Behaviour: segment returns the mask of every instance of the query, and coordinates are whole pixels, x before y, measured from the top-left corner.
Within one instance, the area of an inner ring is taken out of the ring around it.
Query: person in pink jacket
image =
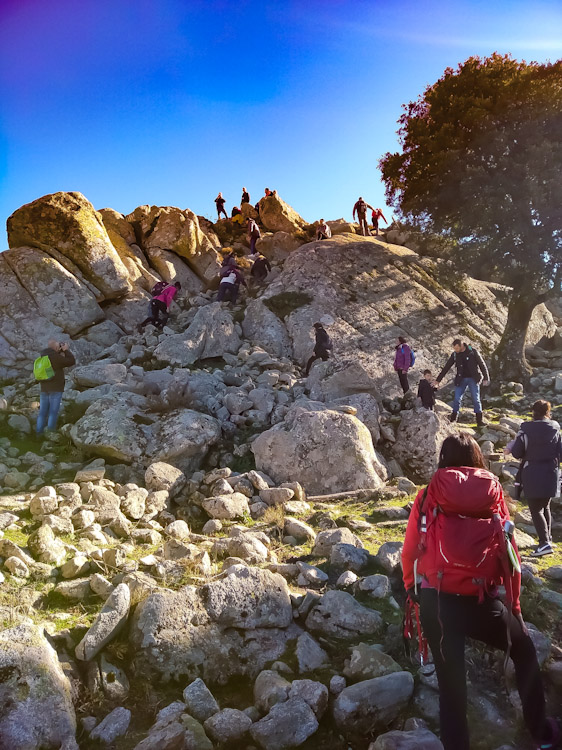
[[[398,343],[395,350],[394,369],[398,375],[400,384],[405,394],[409,390],[408,371],[412,364],[412,351],[404,337],[398,337]]]
[[[150,301],[150,315],[137,327],[141,333],[145,326],[150,323],[161,330],[167,322],[169,317],[169,308],[176,295],[181,288],[181,284],[179,281],[171,285],[166,286],[163,290]]]

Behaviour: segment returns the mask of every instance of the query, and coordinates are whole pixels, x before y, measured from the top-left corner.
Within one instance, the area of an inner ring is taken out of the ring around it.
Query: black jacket
[[[330,337],[327,332],[324,328],[315,329],[315,353],[324,352],[330,351],[333,347]]]
[[[46,348],[41,352],[41,356],[48,356],[55,374],[51,379],[40,381],[42,393],[56,393],[63,392],[65,384],[64,369],[75,364],[75,360],[74,356],[70,351],[58,352],[50,348]]]
[[[271,271],[271,265],[268,259],[264,257],[259,257],[254,263],[249,274],[253,277],[261,279],[266,279],[267,273]]]
[[[429,382],[424,378],[419,381],[419,383],[417,396],[421,399],[422,405],[426,408],[432,408],[435,404],[435,387]]]
[[[490,380],[489,371],[484,361],[479,353],[475,348],[468,346],[465,350],[458,353],[453,352],[436,380],[440,382],[450,369],[455,365],[456,369],[455,385],[458,385],[463,378],[470,378],[479,383],[483,380]]]
[[[558,495],[560,477],[559,472],[559,466],[562,459],[562,441],[559,424],[555,420],[542,419],[523,423],[512,447],[511,452],[514,457],[522,460],[521,483],[526,499],[547,499]]]

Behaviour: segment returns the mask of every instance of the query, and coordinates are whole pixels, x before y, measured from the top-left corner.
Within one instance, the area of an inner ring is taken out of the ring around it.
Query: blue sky
[[[521,60],[554,60],[562,57],[562,3],[509,0],[454,2],[333,0],[208,2],[185,0],[0,0],[0,223],[22,204],[57,190],[78,190],[98,208],[110,206],[125,214],[144,203],[185,207],[212,218],[214,198],[221,189],[229,207],[239,203],[242,185],[249,188],[253,201],[262,196],[264,187],[274,188],[307,219],[349,217],[358,194],[387,212],[376,162],[384,152],[396,149],[396,123],[402,104],[416,97],[445,70],[470,56],[509,52]]]

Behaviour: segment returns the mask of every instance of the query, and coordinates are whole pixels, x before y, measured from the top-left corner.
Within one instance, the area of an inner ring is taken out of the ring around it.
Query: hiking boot
[[[454,411],[453,411],[449,417],[449,421],[452,423],[453,423],[457,422],[458,418],[458,412]]]
[[[476,423],[477,427],[481,427],[486,425],[487,424],[484,420],[482,411],[481,413],[476,413]]]
[[[537,745],[537,750],[554,750],[561,747],[562,732],[558,723],[554,718],[547,718],[548,731],[550,735],[550,739]]]
[[[535,557],[545,556],[546,555],[553,554],[554,551],[550,543],[545,543],[547,544],[539,545],[532,551],[531,555]]]

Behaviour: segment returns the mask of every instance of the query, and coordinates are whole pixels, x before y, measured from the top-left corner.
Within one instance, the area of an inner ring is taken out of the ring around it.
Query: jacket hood
[[[499,506],[503,495],[502,487],[497,477],[487,470],[470,467],[451,467],[444,469],[439,469],[432,478],[428,490],[433,498],[444,510],[470,516],[480,517],[487,512],[491,515],[499,510]]]

